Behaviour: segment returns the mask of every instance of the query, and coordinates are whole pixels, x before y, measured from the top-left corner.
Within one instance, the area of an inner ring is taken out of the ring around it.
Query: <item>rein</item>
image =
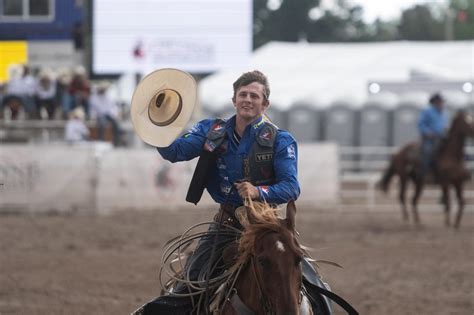
[[[265,314],[269,314],[270,315],[275,313],[273,310],[272,304],[269,299],[268,299],[264,293],[263,288],[263,281],[260,274],[258,273],[254,256],[251,257],[251,262],[252,268],[256,281],[257,286],[260,293],[260,298],[263,303]]]
[[[256,281],[256,285],[258,289],[260,295],[260,299],[264,308],[264,315],[272,315],[276,313],[271,302],[267,297],[263,289],[263,280],[260,273],[258,272],[256,259],[254,255],[250,255],[250,263],[253,274]],[[240,315],[255,315],[255,313],[248,308],[243,302],[240,298],[236,289],[232,286],[231,290],[233,294],[232,298],[228,299],[236,312]],[[300,298],[297,305],[301,305],[302,299],[302,294],[300,294]],[[302,287],[302,280],[300,283]]]
[[[260,299],[262,300],[264,307],[264,311],[266,315],[272,315],[276,313],[273,310],[271,302],[267,299],[264,293],[262,285],[263,280],[257,271],[255,257],[251,255],[250,262],[251,266],[256,282],[260,295]],[[232,293],[232,297],[227,297],[227,301],[229,301],[231,305],[238,315],[255,315],[255,313],[243,302],[239,296],[237,291],[234,286],[235,280],[230,291]],[[236,277],[238,277],[238,273]]]

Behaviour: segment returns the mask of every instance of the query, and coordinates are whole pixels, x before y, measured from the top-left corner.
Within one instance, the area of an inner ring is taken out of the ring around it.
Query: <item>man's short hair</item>
[[[256,70],[244,73],[233,83],[234,97],[235,98],[237,90],[241,87],[244,86],[248,85],[254,82],[261,83],[264,87],[263,92],[265,101],[269,99],[270,91],[270,89],[267,77],[261,72],[257,70]]]

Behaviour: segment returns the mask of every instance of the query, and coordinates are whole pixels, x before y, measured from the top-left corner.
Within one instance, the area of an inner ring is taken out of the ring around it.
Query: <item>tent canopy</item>
[[[257,69],[265,73],[269,78],[271,91],[270,99],[272,106],[284,111],[297,101],[305,101],[317,107],[324,107],[339,101],[348,102],[354,106],[359,106],[371,98],[367,91],[368,81],[384,81],[407,82],[411,79],[424,80],[444,80],[473,81],[474,73],[474,41],[428,42],[418,42],[398,41],[396,42],[359,43],[294,43],[272,42],[255,51],[248,69],[238,69],[220,72],[205,78],[200,82],[199,91],[201,104],[209,110],[217,111],[230,102],[233,93],[232,84],[242,72]],[[412,97],[416,101],[427,100],[427,96],[418,94]],[[461,97],[472,98],[472,94],[460,92]],[[388,103],[393,103],[393,95],[387,95]],[[377,100],[384,100],[384,95],[376,95]],[[401,98],[410,99],[410,94]]]

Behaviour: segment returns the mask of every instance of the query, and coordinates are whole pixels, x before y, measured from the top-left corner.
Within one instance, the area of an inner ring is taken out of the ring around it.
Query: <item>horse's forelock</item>
[[[298,256],[302,256],[303,253],[298,243],[294,237],[294,235],[287,227],[283,225],[282,221],[278,221],[278,223],[270,222],[272,223],[265,223],[253,224],[249,225],[242,235],[239,241],[239,263],[244,263],[251,256],[258,253],[255,253],[257,242],[263,239],[264,236],[269,233],[275,233],[279,234],[282,239],[282,241],[288,248],[293,253]]]
[[[254,253],[257,241],[261,239],[265,234],[273,232],[280,234],[283,238],[283,242],[288,246],[290,250],[298,255],[302,255],[302,252],[293,234],[289,229],[285,221],[278,216],[278,209],[270,206],[268,203],[254,202],[248,202],[247,206],[245,207],[248,224],[243,231],[239,241],[239,257],[238,262],[243,263]]]
[[[278,209],[270,206],[268,203],[264,202],[265,203],[257,202],[252,202],[246,207],[247,211],[247,215],[249,222],[254,224],[257,223],[272,223],[276,224],[279,220],[278,213]]]

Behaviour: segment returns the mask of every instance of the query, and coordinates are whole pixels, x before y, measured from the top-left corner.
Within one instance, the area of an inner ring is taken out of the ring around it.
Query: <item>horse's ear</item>
[[[295,224],[296,208],[294,200],[292,200],[288,202],[286,210],[286,220],[287,226],[292,232],[295,231]]]

